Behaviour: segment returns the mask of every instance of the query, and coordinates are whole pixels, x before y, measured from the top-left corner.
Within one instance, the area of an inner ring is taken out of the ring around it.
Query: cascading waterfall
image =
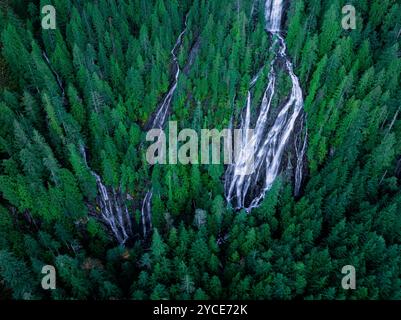
[[[153,119],[149,127],[151,129],[161,129],[163,128],[168,114],[170,109],[171,101],[178,84],[179,74],[180,76],[181,70],[178,61],[177,55],[177,51],[180,47],[182,43],[182,39],[187,29],[187,23],[188,15],[185,21],[185,27],[178,37],[176,42],[171,52],[173,59],[173,65],[176,70],[174,80],[172,85],[159,106]],[[152,228],[152,223],[151,202],[153,193],[151,188],[146,194],[142,204],[141,215],[142,224],[144,237],[146,237],[149,233]]]
[[[266,29],[271,33],[280,33],[283,4],[283,0],[267,0],[265,4],[265,9]]]
[[[151,129],[163,129],[165,122],[170,106],[173,95],[177,87],[178,81],[179,76],[181,71],[176,54],[176,52],[182,44],[182,36],[186,33],[187,25],[187,19],[185,23],[185,28],[180,34],[171,52],[173,59],[173,65],[176,71],[173,84],[170,88],[168,92],[165,96],[157,111],[153,120],[151,124]]]
[[[267,192],[272,186],[279,172],[282,158],[285,148],[294,129],[295,123],[303,108],[303,100],[302,91],[297,77],[294,73],[292,64],[286,54],[286,44],[280,33],[283,0],[266,0],[265,7],[266,31],[270,33],[273,39],[273,49],[278,44],[278,51],[270,66],[267,86],[263,96],[258,117],[255,124],[253,136],[250,138],[244,135],[241,142],[241,149],[246,151],[239,153],[234,164],[228,166],[225,176],[225,191],[227,202],[232,204],[237,209],[245,208],[248,212],[259,205]],[[282,59],[292,82],[292,88],[288,101],[284,104],[270,129],[268,122],[268,116],[275,93],[276,77],[275,66],[278,59]],[[248,132],[250,125],[251,89],[258,79],[258,74],[251,82],[248,94],[245,115],[241,121],[242,132]],[[302,161],[305,150],[303,147],[297,161],[296,184],[299,189],[302,178]],[[243,171],[252,164],[253,170]]]
[[[103,184],[101,179],[95,172],[91,171],[92,175],[96,178],[97,185],[99,193],[98,199],[98,203],[100,207],[100,212],[102,219],[110,228],[113,234],[117,240],[120,244],[124,244],[129,238],[132,234],[132,228],[129,214],[126,206],[120,194],[116,192],[114,188],[109,189]]]
[[[79,145],[80,152],[86,166],[90,170],[91,174],[95,177],[98,190],[97,201],[100,211],[101,220],[109,227],[113,235],[118,242],[123,245],[129,238],[132,234],[132,228],[131,219],[123,196],[113,188],[106,187],[103,183],[99,175],[92,170],[90,168],[87,162],[87,158],[84,145],[81,141]],[[42,54],[51,71],[54,75],[64,98],[65,93],[61,78],[51,65],[50,60],[44,50]]]
[[[143,201],[141,212],[142,225],[143,229],[143,233],[144,237],[146,237],[148,233],[148,229],[150,231],[152,228],[151,206],[151,202],[153,194],[152,190],[148,190],[146,194]]]
[[[103,183],[99,175],[88,167],[85,149],[81,143],[80,151],[86,165],[96,180],[98,190],[97,201],[99,208],[101,220],[109,227],[115,238],[120,244],[125,244],[132,234],[132,228],[131,219],[127,207],[124,202],[124,197],[112,187],[106,187]]]

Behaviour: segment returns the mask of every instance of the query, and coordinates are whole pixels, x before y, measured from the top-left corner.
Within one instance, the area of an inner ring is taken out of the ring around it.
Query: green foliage
[[[294,199],[289,168],[277,179],[259,207],[250,212],[235,212],[227,207],[223,188],[224,165],[158,165],[149,167],[145,159],[145,133],[156,109],[170,88],[175,71],[171,59],[171,51],[186,22],[187,30],[176,53],[181,70],[168,117],[179,122],[180,128],[226,128],[244,104],[251,79],[260,71],[260,76],[254,88],[255,111],[265,91],[272,41],[265,32],[263,1],[196,1],[172,0],[80,1],[56,0],[57,30],[38,30],[37,4],[19,1],[2,6],[0,20],[0,298],[29,299],[294,299],[399,299],[401,295],[401,192],[400,51],[401,5],[393,0],[353,1],[357,11],[357,30],[341,30],[343,1],[291,1],[282,26],[288,52],[303,89],[308,133],[307,168],[301,197]],[[108,227],[102,218],[95,172],[115,195],[116,201],[127,206],[132,222],[133,236],[122,246],[117,246]],[[153,232],[147,239],[142,238],[141,200],[151,184],[153,192],[151,207]],[[57,290],[47,294],[40,291],[41,267],[48,263],[57,268]],[[341,288],[341,267],[354,264],[358,274],[357,289],[345,292]],[[277,85],[280,96],[289,90],[289,82],[279,73]]]

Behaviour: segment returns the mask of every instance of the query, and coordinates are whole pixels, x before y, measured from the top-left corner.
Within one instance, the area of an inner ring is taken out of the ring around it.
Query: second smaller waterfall
[[[153,120],[150,125],[150,129],[161,129],[163,128],[168,114],[170,110],[171,101],[178,84],[179,76],[181,71],[177,56],[177,51],[180,47],[182,43],[182,39],[187,29],[187,23],[188,15],[185,21],[185,29],[180,33],[174,46],[171,52],[173,59],[173,65],[175,69],[175,74],[173,83],[158,108],[155,115]],[[152,221],[151,202],[153,194],[150,189],[146,194],[142,203],[141,216],[144,238],[149,234],[149,232],[152,228]]]
[[[98,191],[97,200],[98,209],[97,209],[101,221],[107,225],[115,238],[120,244],[124,244],[132,235],[132,229],[131,218],[129,214],[128,209],[125,203],[125,199],[126,197],[112,187],[105,186],[100,176],[88,167],[86,152],[82,143],[79,148],[85,164],[94,178],[95,178]]]

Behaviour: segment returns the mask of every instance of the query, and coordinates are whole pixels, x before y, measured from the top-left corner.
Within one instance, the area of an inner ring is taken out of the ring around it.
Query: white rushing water
[[[170,109],[171,101],[178,84],[179,74],[180,76],[181,70],[178,61],[177,55],[177,51],[181,46],[183,37],[186,32],[187,28],[187,17],[185,23],[185,27],[178,37],[176,42],[171,52],[173,60],[173,65],[176,70],[174,80],[172,85],[159,106],[154,117],[152,123],[151,121],[150,129],[161,129],[165,126],[166,119]],[[149,233],[152,228],[152,221],[151,202],[153,194],[152,190],[148,190],[143,201],[141,212],[141,217],[144,237],[146,237]]]
[[[234,208],[239,209],[245,208],[248,212],[259,205],[270,188],[278,175],[284,151],[288,141],[294,130],[295,123],[303,108],[303,100],[302,91],[297,77],[294,73],[292,64],[286,54],[286,44],[280,32],[283,4],[283,0],[266,0],[265,7],[266,31],[272,35],[274,49],[278,44],[278,51],[275,58],[271,63],[267,86],[259,110],[259,114],[256,121],[252,138],[243,137],[241,148],[246,152],[240,152],[234,164],[228,167],[225,176],[225,192],[227,201],[232,204]],[[284,60],[286,70],[292,81],[292,88],[288,99],[279,112],[272,126],[269,129],[269,113],[276,90],[276,76],[275,67],[278,59]],[[251,129],[250,112],[252,97],[251,91],[249,89],[245,114],[240,123],[244,133]],[[302,176],[302,161],[306,143],[300,152],[302,158],[297,160],[296,182],[299,187]],[[253,165],[253,173],[244,175],[244,167]],[[259,72],[256,77],[251,80],[250,88],[254,85],[258,79]]]
[[[108,226],[114,237],[122,246],[129,238],[132,234],[132,229],[131,218],[128,212],[127,206],[125,204],[125,197],[121,193],[110,187],[106,187],[103,183],[101,177],[92,170],[88,165],[86,151],[82,140],[79,144],[79,149],[84,162],[84,163],[94,177],[95,177],[98,191],[96,202],[97,202],[99,215],[97,217]],[[51,62],[44,50],[42,54],[50,69],[54,75],[64,97],[65,93],[61,79],[61,78],[51,65]]]
[[[129,238],[132,232],[131,220],[129,215],[128,210],[120,194],[116,192],[114,188],[107,188],[103,183],[101,179],[95,172],[91,171],[92,175],[96,178],[97,185],[99,193],[98,200],[98,204],[100,207],[100,212],[102,219],[109,227],[115,237],[120,244],[124,244]]]
[[[173,65],[176,71],[173,84],[170,88],[168,92],[165,96],[156,113],[151,125],[151,129],[163,129],[165,122],[170,106],[173,95],[177,87],[179,77],[181,70],[178,62],[177,53],[176,52],[181,45],[183,36],[186,32],[187,24],[187,19],[185,23],[185,28],[178,37],[176,42],[171,52],[173,59]]]
[[[283,0],[267,0],[265,3],[265,11],[266,27],[267,31],[271,32],[272,33],[279,33],[280,31],[283,6]]]
[[[80,146],[80,151],[86,165],[89,169],[92,175],[95,177],[98,190],[97,201],[99,214],[101,221],[107,225],[115,238],[120,244],[124,244],[132,234],[132,228],[131,219],[126,205],[125,204],[125,197],[114,189],[115,188],[105,186],[100,176],[88,167],[86,152],[82,143]]]

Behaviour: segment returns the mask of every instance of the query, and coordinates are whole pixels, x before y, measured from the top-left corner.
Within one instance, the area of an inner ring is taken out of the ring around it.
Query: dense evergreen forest
[[[158,107],[171,87],[177,67],[173,64],[172,49],[181,71],[171,102],[168,118],[177,121],[179,128],[227,128],[240,114],[246,102],[249,85],[255,75],[261,74],[254,87],[252,109],[256,113],[267,84],[274,39],[265,32],[265,0],[43,0],[39,1],[4,0],[0,4],[0,299],[401,299],[401,4],[399,0],[285,0],[281,34],[287,43],[287,54],[302,87],[307,144],[303,182],[299,193],[295,197],[291,157],[285,158],[282,170],[261,204],[250,212],[237,210],[227,203],[224,192],[225,165],[149,165],[146,161],[146,133]],[[53,265],[57,272],[57,289],[44,291],[41,286],[43,265]],[[45,30],[41,26],[41,8],[49,3],[56,8],[57,28]],[[342,267],[353,265],[356,271],[356,290],[344,290],[341,285]],[[343,8],[348,3],[356,8],[356,29],[344,30],[341,25]],[[283,97],[291,84],[285,75],[279,75],[276,88]],[[151,222],[143,218],[143,200],[150,189]],[[124,217],[114,225],[112,214],[120,214]]]

